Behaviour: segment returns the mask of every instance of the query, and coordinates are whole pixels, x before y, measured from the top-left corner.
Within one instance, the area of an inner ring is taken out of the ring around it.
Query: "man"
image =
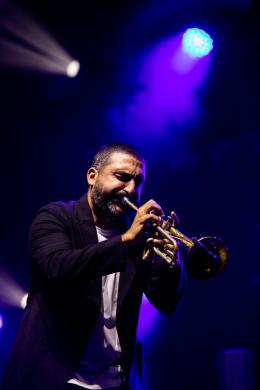
[[[5,389],[41,390],[72,389],[129,389],[128,382],[134,349],[138,316],[143,292],[157,309],[166,314],[170,314],[174,311],[182,296],[185,279],[180,261],[172,270],[162,262],[143,261],[142,256],[147,226],[158,222],[163,212],[160,206],[151,199],[139,208],[135,216],[131,220],[131,213],[121,200],[125,195],[134,203],[139,203],[142,188],[145,178],[145,160],[133,146],[118,144],[113,144],[101,148],[95,156],[91,168],[87,171],[88,192],[78,201],[52,203],[40,209],[32,225],[30,233],[30,246],[31,286],[27,305],[10,359],[5,378]]]

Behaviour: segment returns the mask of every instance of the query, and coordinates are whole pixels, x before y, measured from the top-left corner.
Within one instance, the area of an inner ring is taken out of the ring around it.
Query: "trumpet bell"
[[[215,237],[208,236],[202,238],[193,240],[194,244],[188,253],[186,261],[187,261],[187,267],[190,271],[191,275],[196,278],[203,279],[211,278],[221,271],[227,260],[228,256],[228,250],[223,241]]]

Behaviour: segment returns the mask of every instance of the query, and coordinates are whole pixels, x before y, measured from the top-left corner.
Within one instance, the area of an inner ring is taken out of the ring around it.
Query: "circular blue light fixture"
[[[183,34],[182,43],[182,50],[186,53],[194,57],[202,57],[208,55],[213,48],[213,41],[209,34],[204,31],[204,30],[197,28],[190,28],[186,30],[187,31]]]

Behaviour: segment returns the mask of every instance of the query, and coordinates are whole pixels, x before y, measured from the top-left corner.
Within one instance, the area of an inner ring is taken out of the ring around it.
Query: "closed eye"
[[[119,180],[125,183],[126,183],[130,181],[134,178],[136,185],[139,186],[143,184],[144,180],[143,174],[135,177],[133,175],[126,173],[115,173],[115,175],[117,178]]]
[[[117,179],[125,183],[129,182],[132,178],[132,175],[125,173],[117,173],[114,175],[118,178]]]

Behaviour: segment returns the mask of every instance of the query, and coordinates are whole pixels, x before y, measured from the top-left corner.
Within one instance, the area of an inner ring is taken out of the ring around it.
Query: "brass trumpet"
[[[228,250],[223,241],[217,237],[209,236],[198,238],[190,238],[185,235],[175,228],[176,221],[178,220],[176,215],[173,211],[170,216],[165,219],[162,218],[158,224],[154,224],[156,235],[164,239],[173,246],[173,250],[166,249],[162,250],[153,244],[153,237],[147,240],[143,255],[144,260],[148,259],[153,254],[155,254],[162,258],[170,267],[174,267],[178,262],[178,248],[180,243],[189,250],[184,261],[185,266],[190,272],[193,277],[204,279],[212,277],[221,271],[228,258]],[[135,211],[139,210],[127,197],[123,197],[121,201]]]

